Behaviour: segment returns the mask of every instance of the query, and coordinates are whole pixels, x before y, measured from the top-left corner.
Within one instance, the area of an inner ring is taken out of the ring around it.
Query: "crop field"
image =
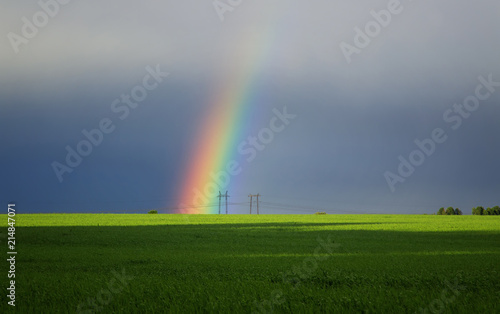
[[[371,215],[186,215],[86,214],[18,214],[16,218],[16,313],[150,313],[159,312],[192,313],[490,313],[500,313],[500,216]],[[6,313],[12,310],[5,295],[9,262],[1,262],[3,294],[0,312]],[[6,253],[7,215],[0,215],[3,222],[0,239]]]

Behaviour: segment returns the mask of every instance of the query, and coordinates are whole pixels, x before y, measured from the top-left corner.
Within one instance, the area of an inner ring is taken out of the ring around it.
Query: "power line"
[[[368,211],[345,210],[337,209],[342,206],[353,207],[354,203],[350,203],[336,202],[333,209],[329,205],[323,206],[321,203],[331,202],[319,199],[308,199],[289,197],[276,197],[266,195],[266,199],[271,199],[274,201],[260,201],[260,194],[252,194],[248,195],[250,201],[236,202],[229,202],[228,198],[229,196],[227,190],[223,195],[220,191],[218,196],[219,200],[203,204],[182,204],[171,206],[162,207],[161,210],[167,212],[182,212],[183,209],[189,209],[198,210],[198,212],[208,212],[203,209],[210,209],[210,212],[214,212],[218,208],[220,213],[224,205],[227,215],[229,206],[237,207],[241,207],[250,205],[250,215],[255,205],[257,208],[257,214],[260,214],[260,207],[263,206],[270,209],[282,211],[310,213],[317,211],[328,211],[333,213],[360,214],[365,214],[370,212]],[[121,207],[121,204],[128,203],[130,207],[137,205],[147,207],[155,207],[154,203],[147,204],[150,202],[160,201],[160,199],[151,199],[121,201],[103,200],[91,200],[82,201],[78,200],[72,201],[65,200],[55,201],[44,200],[30,201],[26,201],[26,203],[61,205],[87,205],[84,207],[101,207],[101,210],[95,210],[83,211],[79,210],[76,212],[81,212],[118,213],[139,213],[146,212],[152,209],[161,209],[156,208],[144,209],[102,210],[102,207],[115,207],[113,208]],[[388,209],[394,208],[411,209],[416,209],[421,207],[417,205],[399,204],[398,201],[383,205],[378,199],[374,199],[374,202],[378,207]],[[176,201],[173,199],[163,199],[171,204]],[[246,197],[242,195],[232,196],[235,199]],[[315,204],[311,206],[301,202]],[[134,204],[139,202],[144,204]],[[372,209],[374,204],[370,204]]]

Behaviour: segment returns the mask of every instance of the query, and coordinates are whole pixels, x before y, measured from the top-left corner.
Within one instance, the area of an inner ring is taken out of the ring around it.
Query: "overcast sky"
[[[185,163],[215,92],[224,88],[225,75],[230,72],[243,81],[249,67],[253,67],[253,93],[259,96],[247,114],[251,125],[247,135],[257,134],[272,119],[274,108],[297,115],[252,162],[244,163],[237,190],[230,192],[232,202],[247,202],[249,193],[261,193],[261,200],[281,205],[262,206],[263,213],[312,213],[320,209],[330,213],[433,213],[443,206],[459,207],[468,215],[473,206],[500,206],[500,82],[500,4],[495,0],[333,1],[248,0],[238,1],[221,0],[216,8],[211,0],[155,1],[114,0],[105,2],[74,0],[62,5],[47,0],[46,14],[37,2],[5,2],[0,5],[0,144],[0,203],[16,201],[21,212],[91,212],[156,208],[176,208]],[[59,179],[53,168],[54,161],[64,165],[68,146],[75,148],[85,138],[81,131],[94,129],[108,117],[113,128],[81,163]],[[170,75],[147,82],[156,86],[122,121],[112,105],[113,101],[142,83],[144,76],[158,68]],[[442,143],[425,141],[431,151],[412,153],[419,148],[414,141],[433,137]],[[246,213],[248,205],[232,205],[232,213]],[[400,167],[401,157],[411,164]]]

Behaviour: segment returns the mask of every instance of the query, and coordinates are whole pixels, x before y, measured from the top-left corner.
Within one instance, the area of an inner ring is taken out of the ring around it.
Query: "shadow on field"
[[[31,249],[44,247],[45,252],[61,252],[72,247],[81,249],[82,254],[97,250],[103,253],[107,250],[159,250],[159,252],[189,252],[189,254],[206,253],[215,255],[219,253],[230,254],[234,253],[251,255],[253,253],[272,255],[312,254],[319,242],[328,240],[341,245],[334,253],[355,254],[365,253],[433,252],[437,254],[444,252],[474,252],[495,251],[499,253],[500,234],[494,232],[478,231],[447,231],[419,232],[376,230],[369,230],[370,225],[388,224],[386,223],[257,223],[178,225],[125,226],[68,226],[46,227],[17,227],[18,247],[21,252],[24,247]],[[366,230],[337,230],[333,227],[366,225]]]
[[[123,312],[124,308],[133,307],[132,312],[163,312],[169,307],[175,312],[250,312],[255,306],[255,301],[270,300],[273,291],[280,288],[286,300],[285,306],[299,310],[283,312],[304,312],[300,306],[314,300],[328,304],[320,312],[329,312],[332,306],[341,306],[337,312],[362,312],[374,302],[370,312],[391,302],[386,312],[412,312],[431,303],[445,289],[444,280],[453,281],[457,276],[470,291],[479,291],[477,295],[486,295],[485,291],[497,291],[500,254],[500,233],[493,231],[417,231],[369,230],[383,223],[263,223],[198,224],[134,226],[92,226],[16,227],[17,270],[18,294],[23,297],[23,306],[32,306],[26,312],[52,312],[48,309],[56,304],[68,312],[73,312],[82,304],[88,309],[96,299],[103,312]],[[127,282],[122,289],[116,289],[117,279]],[[352,300],[352,295],[367,295],[367,299]]]

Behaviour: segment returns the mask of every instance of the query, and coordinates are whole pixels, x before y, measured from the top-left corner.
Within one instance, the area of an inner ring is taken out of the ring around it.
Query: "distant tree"
[[[462,211],[458,208],[456,208],[455,211],[455,215],[462,215]]]
[[[472,209],[472,214],[475,215],[484,215],[485,213],[484,207],[480,206],[476,207]]]
[[[150,214],[158,214],[157,210],[151,210],[147,213]]]
[[[485,212],[485,215],[494,215],[494,209],[489,207],[488,207]]]
[[[444,207],[442,207],[438,210],[437,215],[445,215],[445,211]]]
[[[496,215],[500,215],[500,206],[495,206],[491,209],[493,209],[493,214]]]
[[[453,207],[448,207],[446,210],[446,215],[455,215],[455,211]]]

